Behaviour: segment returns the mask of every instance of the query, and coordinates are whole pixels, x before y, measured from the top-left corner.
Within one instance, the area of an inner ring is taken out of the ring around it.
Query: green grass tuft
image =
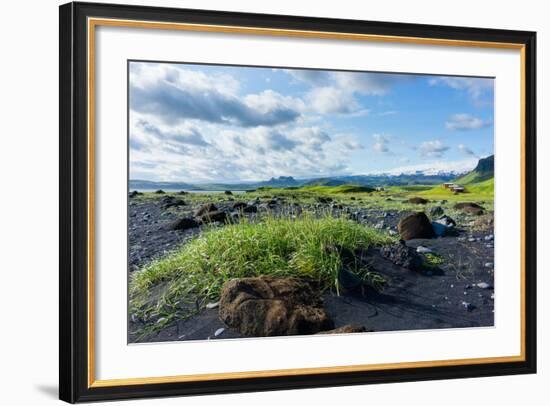
[[[424,255],[426,259],[424,263],[425,268],[431,269],[436,268],[440,265],[444,263],[444,260],[440,255],[432,253],[426,253]]]
[[[343,265],[339,250],[365,249],[374,244],[393,243],[394,238],[344,218],[304,216],[298,219],[268,217],[257,223],[243,222],[209,230],[171,254],[150,264],[132,275],[130,286],[130,300],[131,312],[147,320],[152,316],[162,317],[168,320],[176,316],[181,318],[190,315],[188,309],[194,305],[197,310],[210,302],[218,300],[221,288],[225,282],[233,278],[252,277],[263,275],[300,277],[319,282],[321,289],[339,291],[337,274]],[[379,277],[366,269],[350,270],[367,282],[379,283]]]

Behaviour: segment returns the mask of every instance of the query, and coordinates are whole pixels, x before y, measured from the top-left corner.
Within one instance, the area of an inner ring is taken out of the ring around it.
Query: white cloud
[[[458,147],[459,151],[463,154],[468,156],[472,156],[476,157],[477,156],[474,151],[463,144],[459,144]]]
[[[457,130],[461,131],[474,130],[478,129],[485,128],[491,125],[491,121],[487,120],[483,120],[466,113],[452,115],[445,124],[446,128],[450,130]]]
[[[139,113],[155,115],[168,124],[176,124],[188,119],[200,120],[205,122],[230,124],[244,127],[265,126],[273,126],[295,121],[300,117],[303,104],[301,100],[279,94],[270,89],[257,94],[250,94],[243,97],[238,94],[239,86],[235,79],[228,75],[206,75],[201,72],[192,71],[175,65],[161,64],[139,64],[132,67],[130,73],[130,108]]]
[[[296,80],[305,82],[311,85],[320,86],[326,85],[330,82],[331,78],[330,72],[322,70],[306,69],[284,69],[283,71],[291,76]]]
[[[388,74],[364,72],[333,72],[333,78],[340,88],[352,93],[357,93],[365,95],[372,95],[379,96],[386,95],[391,89],[395,85],[412,79],[413,77],[408,75]]]
[[[130,176],[134,179],[142,178],[155,180],[182,181],[197,183],[204,182],[262,180],[277,176],[324,176],[349,173],[348,163],[351,152],[364,148],[353,134],[330,134],[324,129],[317,126],[292,126],[237,128],[231,126],[188,120],[174,127],[166,125],[156,117],[131,111],[130,118]]]
[[[380,96],[386,95],[396,84],[415,79],[409,75],[390,74],[363,72],[332,72],[312,70],[284,70],[295,79],[306,83],[312,87],[306,96],[306,100],[310,109],[318,113],[327,113],[346,114],[358,116],[369,114],[369,110],[360,104],[356,97],[357,95]]]
[[[438,158],[442,156],[446,151],[451,148],[445,145],[441,141],[437,140],[432,141],[426,141],[421,143],[419,147],[420,154],[424,157],[434,157]]]
[[[379,153],[390,153],[389,146],[388,148],[389,140],[389,136],[381,134],[373,134],[372,138],[376,141],[373,145],[373,150]]]
[[[352,94],[336,87],[315,87],[306,96],[307,104],[313,112],[321,114],[329,114],[334,113],[341,114],[352,113],[358,110],[360,107]]]
[[[457,90],[463,90],[467,92],[474,104],[480,106],[490,104],[492,104],[492,100],[489,96],[493,90],[494,84],[494,80],[490,78],[457,77],[439,77],[430,79],[429,84],[432,85],[444,85]]]

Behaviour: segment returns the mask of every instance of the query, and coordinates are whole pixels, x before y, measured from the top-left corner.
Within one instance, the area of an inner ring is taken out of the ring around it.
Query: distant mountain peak
[[[494,173],[494,155],[487,156],[489,157],[479,159],[478,163],[474,171],[483,172],[490,172]]]
[[[471,171],[455,180],[455,183],[462,184],[467,184],[478,183],[490,179],[494,177],[494,154],[484,158],[479,159],[477,166]]]

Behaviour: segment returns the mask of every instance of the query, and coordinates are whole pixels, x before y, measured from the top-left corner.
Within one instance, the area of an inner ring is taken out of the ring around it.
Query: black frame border
[[[275,390],[476,377],[536,373],[536,131],[536,32],[335,19],[137,6],[72,2],[59,7],[60,28],[59,35],[59,125],[60,129],[59,142],[60,219],[59,276],[59,398],[70,403],[90,401]],[[399,36],[467,41],[513,43],[525,46],[525,166],[524,171],[525,199],[525,253],[525,361],[453,366],[424,367],[379,371],[312,374],[308,375],[153,384],[101,387],[88,387],[87,312],[88,295],[87,276],[87,211],[88,207],[87,176],[87,22],[88,17],[268,28]]]

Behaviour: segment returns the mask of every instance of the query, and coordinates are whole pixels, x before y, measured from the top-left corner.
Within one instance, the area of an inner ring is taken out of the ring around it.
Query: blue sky
[[[299,178],[353,174],[425,172],[449,171],[462,172],[473,168],[479,158],[493,154],[493,105],[494,79],[443,76],[224,66],[163,63],[131,62],[129,71],[130,145],[130,178],[162,181],[205,182],[232,182],[262,180],[280,176],[293,176]]]

